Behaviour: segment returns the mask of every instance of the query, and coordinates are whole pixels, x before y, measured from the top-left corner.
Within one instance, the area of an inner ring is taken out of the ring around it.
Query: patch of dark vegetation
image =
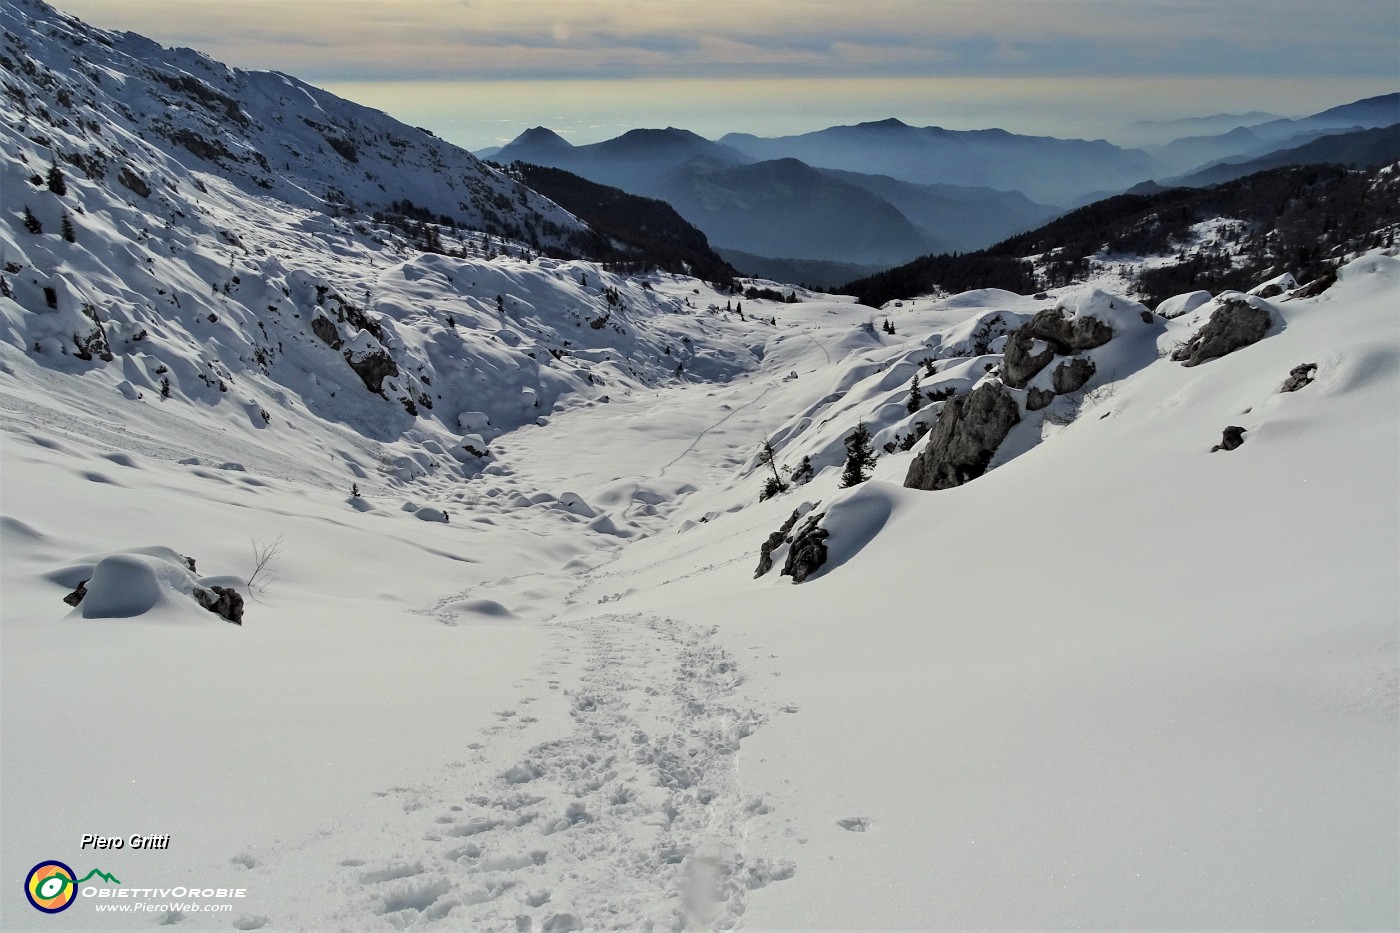
[[[1063,285],[1089,272],[1090,257],[1098,253],[1150,255],[1177,254],[1177,263],[1143,271],[1134,286],[1141,299],[1150,305],[1176,294],[1202,289],[1217,293],[1229,290],[1244,291],[1287,270],[1303,285],[1331,276],[1337,260],[1346,253],[1393,244],[1394,229],[1400,222],[1400,177],[1377,168],[1355,170],[1329,165],[1278,168],[1207,188],[1174,188],[1150,194],[1126,194],[1109,198],[1071,212],[1042,227],[977,252],[923,257],[907,264],[839,287],[835,291],[856,296],[862,303],[877,307],[893,299],[941,291],[956,293],[977,288],[1001,288],[1023,294]],[[1220,217],[1234,218],[1213,243],[1195,244],[1192,225]],[[1044,256],[1041,274],[1023,257]]]
[[[517,162],[508,168],[510,174],[583,220],[593,231],[591,236],[579,236],[571,245],[582,255],[623,272],[639,272],[651,269],[690,274],[703,280],[731,286],[738,273],[711,248],[705,235],[683,218],[665,201],[631,195],[619,189],[601,185],[559,169]]]

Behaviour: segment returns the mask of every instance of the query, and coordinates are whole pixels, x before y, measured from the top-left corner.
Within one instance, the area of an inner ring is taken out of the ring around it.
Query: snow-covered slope
[[[987,476],[932,494],[899,488],[915,449],[881,456],[870,484],[837,489],[839,441],[861,420],[886,437],[904,430],[910,379],[933,358],[929,391],[993,380],[1008,330],[1048,304],[998,291],[903,304],[892,336],[868,325],[868,309],[807,294],[801,304],[745,302],[746,317],[775,319],[755,372],[732,381],[629,390],[500,436],[498,460],[476,481],[431,473],[353,500],[319,482],[324,454],[289,434],[278,463],[224,464],[245,444],[204,407],[177,424],[131,416],[150,402],[61,394],[80,380],[11,354],[5,384],[5,875],[19,878],[44,853],[65,853],[136,885],[195,875],[249,890],[233,916],[245,928],[385,929],[441,923],[477,928],[690,926],[804,929],[1145,926],[1381,927],[1394,920],[1397,682],[1397,335],[1393,311],[1400,261],[1375,252],[1353,262],[1321,297],[1262,300],[1278,325],[1258,344],[1190,369],[1165,355],[1201,327],[1218,302],[1141,326],[1149,348],[1123,345],[1137,367],[1060,398],[1061,416],[1023,421]],[[141,544],[198,557],[199,574],[244,583],[254,547],[282,538],[276,573],[236,629],[197,609],[89,620],[61,604],[76,571]],[[830,563],[801,587],[775,572],[754,580],[759,544],[796,506],[825,512]],[[82,831],[172,831],[170,852],[71,853]],[[768,435],[784,468],[812,456],[815,479],[762,504],[758,440]],[[150,920],[115,920],[82,904],[68,915],[79,928],[138,928]],[[1128,301],[1071,288],[1057,302],[1081,313]],[[61,780],[68,804],[57,813],[19,805]],[[1296,392],[1278,392],[1293,367],[1315,361],[1315,381]],[[15,883],[5,890],[6,927],[30,922]],[[30,710],[81,732],[84,741],[57,743]],[[1247,428],[1241,449],[1209,452],[1229,424]],[[673,278],[652,288],[681,297],[702,286]],[[193,437],[209,447],[199,462],[179,462]],[[93,708],[123,728],[81,727]],[[227,927],[187,910],[190,928]]]
[[[679,294],[665,295],[642,282],[535,256],[530,245],[587,230],[563,210],[468,155],[390,119],[278,75],[236,72],[191,51],[164,51],[143,39],[93,30],[34,1],[0,5],[6,23],[0,200],[0,342],[45,370],[81,375],[77,395],[119,395],[157,422],[176,423],[207,406],[249,445],[247,457],[274,456],[295,432],[337,461],[345,482],[445,468],[475,472],[496,433],[550,414],[556,406],[686,378],[720,378],[752,367],[756,325],[722,321]],[[377,224],[354,210],[405,202],[461,224]],[[328,126],[354,144],[354,159],[322,145]],[[443,255],[419,251],[429,229]],[[710,329],[717,335],[694,349],[688,339]]]
[[[117,194],[166,216],[191,209],[201,173],[219,175],[249,194],[265,195],[298,207],[371,211],[405,200],[474,229],[545,245],[558,244],[580,228],[576,220],[553,204],[485,166],[471,154],[381,113],[345,100],[283,74],[237,70],[190,49],[167,49],[139,35],[98,30],[37,0],[5,0],[0,4],[7,131],[28,140],[6,139],[7,156],[34,158],[38,172],[53,158]]]
[[[71,77],[74,35],[98,65],[136,38],[102,36],[33,4],[7,4],[6,21],[38,17],[25,69],[8,35],[4,124],[0,224],[0,927],[11,929],[381,930],[1135,928],[1382,928],[1395,926],[1400,840],[1400,578],[1400,258],[1391,247],[1349,256],[1332,287],[1298,289],[1283,275],[1249,295],[1183,296],[1153,314],[1100,279],[1034,298],[993,289],[869,308],[796,288],[795,303],[732,297],[684,275],[620,276],[591,263],[532,258],[526,244],[440,226],[450,256],[419,252],[404,230],[328,214],[315,197],[261,188],[232,163],[199,165],[103,109],[36,110],[45,75]],[[979,477],[933,493],[902,486],[928,430],[1002,383],[1017,419]],[[46,132],[74,132],[78,112],[120,143],[151,194],[58,160],[64,184],[49,188]],[[796,510],[826,531],[827,561],[798,586],[778,568],[755,578],[761,547]],[[1191,367],[1171,358],[1226,312],[1266,323],[1261,340]],[[89,877],[57,920],[23,897],[29,870],[52,858]],[[879,454],[872,482],[839,488],[845,437],[864,423]],[[806,458],[812,477],[761,503],[766,439],[786,479]],[[162,849],[84,847],[82,836],[170,836]],[[244,598],[240,626],[200,607],[217,586]],[[1053,324],[1095,338],[1070,348],[1038,335]],[[1070,390],[1056,374],[1073,360],[1086,381]],[[1226,427],[1242,428],[1243,445],[1214,452]]]

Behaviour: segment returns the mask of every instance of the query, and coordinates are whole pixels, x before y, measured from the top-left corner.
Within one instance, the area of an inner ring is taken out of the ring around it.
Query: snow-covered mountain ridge
[[[54,158],[130,199],[148,187],[157,191],[155,203],[190,200],[191,172],[214,173],[249,193],[267,195],[297,207],[368,212],[405,200],[492,234],[551,246],[579,230],[577,221],[546,200],[482,165],[474,156],[423,131],[282,74],[237,70],[190,49],[167,49],[139,35],[98,30],[37,0],[4,0],[0,12],[6,35],[3,57],[8,128],[27,139],[44,162]]]
[[[752,367],[759,325],[720,319],[680,294],[662,294],[649,283],[533,256],[531,245],[590,232],[563,210],[460,150],[284,76],[234,71],[188,50],[166,51],[136,36],[95,31],[36,2],[5,3],[4,161],[0,165],[3,341],[47,368],[84,374],[90,390],[121,392],[150,406],[212,405],[255,445],[282,446],[279,431],[303,429],[363,439],[404,442],[417,465],[401,469],[481,468],[479,452],[501,431],[549,414],[566,398],[572,403],[685,378],[716,379]],[[371,224],[361,209],[407,202],[440,218],[449,211],[460,225]],[[405,233],[416,225],[448,256],[422,253]],[[375,467],[357,455],[345,475],[374,476]]]

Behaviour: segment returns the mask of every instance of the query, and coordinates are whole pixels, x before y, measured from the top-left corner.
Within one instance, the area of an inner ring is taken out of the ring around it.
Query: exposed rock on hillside
[[[1267,307],[1257,306],[1244,296],[1236,295],[1222,300],[1205,325],[1184,345],[1173,352],[1170,358],[1190,368],[1210,359],[1221,357],[1255,343],[1266,335],[1273,321]]]
[[[1308,385],[1314,381],[1319,365],[1315,363],[1305,363],[1293,368],[1279,391],[1288,392],[1295,392]]]
[[[952,488],[983,475],[999,445],[1020,418],[1019,405],[1000,382],[985,382],[969,395],[948,401],[931,433],[927,446],[911,465],[904,483],[905,487],[928,490]]]
[[[808,516],[801,528],[793,536],[790,550],[781,573],[792,577],[794,583],[804,582],[807,578],[827,562],[828,550],[825,542],[829,535],[828,531],[819,527],[819,523],[826,513],[815,513]]]
[[[1113,336],[1113,328],[1107,323],[1088,315],[1066,317],[1063,308],[1041,310],[1027,323],[1011,334],[1005,346],[1002,379],[1009,388],[1023,388],[1058,355],[1067,355],[1105,345]],[[1078,360],[1070,364],[1061,364],[1054,374],[1054,393],[1062,394],[1076,390],[1084,385],[1094,373],[1094,364],[1088,360]]]
[[[800,517],[798,510],[794,510],[791,515],[778,530],[772,533],[761,547],[760,560],[754,576],[758,578],[769,572],[772,568],[774,563],[772,553],[788,541],[787,537]]]
[[[1243,436],[1247,429],[1239,426],[1228,426],[1223,430],[1221,443],[1212,448],[1211,452],[1234,450],[1243,444]]]

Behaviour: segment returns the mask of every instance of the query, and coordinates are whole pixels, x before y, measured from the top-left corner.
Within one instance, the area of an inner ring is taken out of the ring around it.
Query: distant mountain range
[[[1280,118],[1251,125],[1240,124],[1225,132],[1210,135],[1184,136],[1162,145],[1149,146],[1146,151],[1176,172],[1188,173],[1215,161],[1229,159],[1258,158],[1283,148],[1296,148],[1322,136],[1343,131],[1384,127],[1400,123],[1400,92],[1365,99],[1297,119]]]
[[[1167,185],[1198,187],[1223,183],[1269,169],[1291,165],[1330,164],[1364,167],[1400,161],[1400,123],[1390,126],[1325,135],[1299,146],[1277,150],[1258,158],[1222,161],[1184,176],[1168,180]]]
[[[876,122],[834,127],[796,136],[762,138],[746,134],[728,134],[720,141],[755,158],[794,157],[817,167],[886,175],[917,183],[979,186],[1023,192],[1030,199],[1051,204],[1067,204],[1083,192],[1116,185],[1129,185],[1160,172],[1161,165],[1145,152],[1122,149],[1107,142],[1017,135],[1001,129],[959,131],[933,127],[912,127],[894,118]]]
[[[590,180],[639,195],[665,200],[723,251],[768,262],[775,259],[801,261],[807,283],[826,286],[845,279],[853,267],[884,267],[933,251],[974,249],[1041,222],[1057,210],[1038,204],[1018,192],[918,183],[895,177],[836,170],[819,170],[803,160],[788,156],[763,160],[724,143],[715,143],[683,129],[635,130],[602,143],[574,146],[547,128],[535,127],[492,154],[492,160],[504,165],[519,162],[562,169]]]
[[[1242,114],[1222,114],[1157,121],[1148,120],[1136,121],[1126,126],[1122,132],[1114,135],[1122,145],[1137,147],[1165,144],[1177,139],[1192,136],[1210,136],[1226,133],[1238,127],[1250,127],[1286,118],[1278,114],[1260,111],[1253,111]]]
[[[640,196],[663,200],[707,235],[711,245],[744,273],[799,276],[805,284],[827,287],[849,279],[850,272],[893,266],[921,255],[974,251],[1047,221],[1061,211],[1125,191],[1148,193],[1167,186],[1211,184],[1275,166],[1321,161],[1370,166],[1395,149],[1394,134],[1384,129],[1400,121],[1400,93],[1364,99],[1295,120],[1259,111],[1132,125],[1140,137],[1167,139],[1144,150],[1123,148],[1104,141],[1025,136],[998,129],[962,131],[910,126],[894,118],[773,139],[735,132],[713,141],[681,128],[638,129],[599,143],[575,146],[545,127],[531,128],[504,147],[482,152],[504,166],[518,162],[555,168]]]

